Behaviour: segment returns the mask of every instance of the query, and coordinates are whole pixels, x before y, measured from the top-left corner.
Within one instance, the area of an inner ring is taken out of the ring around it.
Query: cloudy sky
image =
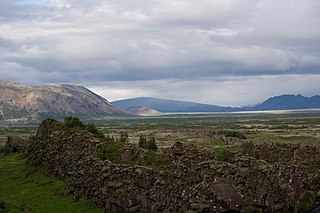
[[[59,83],[81,84],[112,101],[131,97],[148,96],[193,101],[222,105],[237,106],[258,103],[271,96],[283,94],[302,94],[308,96],[320,94],[320,0],[138,0],[0,0],[0,79],[30,85],[37,85]]]

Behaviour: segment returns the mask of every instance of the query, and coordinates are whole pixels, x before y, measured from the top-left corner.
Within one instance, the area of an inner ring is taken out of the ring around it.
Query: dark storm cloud
[[[0,77],[8,80],[30,84],[37,84],[61,82],[89,85],[102,85],[113,82],[135,85],[134,81],[145,82],[150,81],[157,82],[158,88],[153,94],[160,94],[172,80],[184,90],[186,86],[192,88],[191,82],[197,85],[207,79],[227,86],[223,79],[234,76],[233,83],[241,85],[247,91],[239,79],[253,79],[263,76],[277,76],[293,80],[289,76],[311,76],[320,75],[320,3],[316,0],[285,0],[281,1],[271,0],[203,0],[199,1],[187,0],[89,0],[2,0],[0,4]],[[307,91],[307,85],[301,85],[302,91]],[[201,84],[209,89],[209,84]],[[194,94],[191,99],[199,96]],[[288,89],[292,85],[287,83]]]

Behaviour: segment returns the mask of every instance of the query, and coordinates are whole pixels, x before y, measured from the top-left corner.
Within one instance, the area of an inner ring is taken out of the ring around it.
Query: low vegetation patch
[[[229,130],[222,130],[224,131],[219,131],[218,133],[226,136],[227,137],[232,137],[240,139],[247,139],[247,138],[242,132]]]
[[[235,153],[239,151],[239,148],[237,147],[232,148],[223,146],[219,146],[221,147],[215,149],[214,153],[215,157],[216,160],[220,161],[233,162],[235,159]]]
[[[85,130],[93,134],[97,137],[100,138],[104,138],[104,134],[99,130],[96,127],[94,123],[90,123],[85,125],[85,124],[81,122],[79,118],[70,116],[64,118],[63,128],[66,130],[73,130],[78,129]]]
[[[3,209],[7,212],[46,212],[50,213],[63,212],[82,212],[95,213],[93,212],[101,213],[102,209],[96,208],[92,202],[83,199],[76,202],[72,199],[68,193],[66,183],[53,177],[43,175],[43,174],[27,166],[26,165],[26,161],[22,154],[17,154],[5,155],[0,152],[0,210]]]
[[[155,139],[154,137],[149,137],[147,140],[146,136],[144,136],[140,135],[139,142],[139,147],[143,148],[144,149],[148,149],[150,150],[157,151],[158,148],[156,144]]]

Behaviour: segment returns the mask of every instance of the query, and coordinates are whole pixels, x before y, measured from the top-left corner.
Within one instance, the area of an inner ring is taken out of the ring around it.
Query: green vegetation
[[[225,130],[223,131],[219,131],[219,133],[225,135],[227,137],[232,137],[242,139],[247,139],[247,138],[243,133],[236,131],[229,130]]]
[[[97,152],[97,156],[100,160],[104,160],[108,159],[108,153],[106,149],[101,148],[100,149],[99,148]]]
[[[163,170],[168,162],[163,162],[161,158],[162,149],[156,152],[158,148],[168,147],[179,141],[188,144],[193,144],[213,151],[214,160],[232,162],[235,158],[235,153],[252,143],[275,142],[278,147],[285,149],[292,144],[309,143],[318,144],[320,137],[320,114],[312,114],[272,115],[263,114],[257,115],[241,114],[232,114],[224,115],[218,114],[205,116],[189,116],[146,118],[117,118],[94,121],[98,127],[91,121],[85,121],[89,124],[82,123],[77,117],[65,117],[63,127],[69,131],[89,131],[98,137],[104,142],[102,147],[97,152],[97,156],[102,160],[109,160],[114,163],[119,164],[139,165],[151,167],[157,171]],[[73,202],[67,192],[65,184],[51,177],[47,177],[25,166],[25,161],[21,155],[0,155],[0,209],[4,206],[11,212],[19,212],[29,208],[33,212],[51,212],[44,208],[50,209],[54,212],[96,212],[100,210],[93,209],[89,201]],[[27,138],[35,133],[36,127],[34,126],[0,124],[0,149],[8,135],[20,136]],[[319,161],[307,166],[308,172],[318,173],[320,166]],[[307,203],[302,203],[297,206],[298,212],[303,212],[311,206]],[[246,212],[256,212],[254,206],[247,205]],[[186,180],[191,179],[195,176],[191,173],[187,175]]]
[[[149,137],[149,139],[145,138],[147,137],[145,136],[140,135],[139,142],[139,147],[144,148],[142,149],[147,149],[155,151],[157,151],[158,148],[156,144],[155,139],[154,137]]]
[[[299,143],[310,144],[319,143],[320,135],[320,114],[314,113],[278,114],[230,114],[192,115],[176,115],[155,117],[107,118],[95,121],[101,131],[106,132],[112,136],[117,137],[121,131],[130,133],[130,143],[139,143],[140,134],[149,137],[156,136],[156,143],[159,148],[172,146],[177,141],[196,145],[207,149],[212,150],[220,146],[228,145],[232,146],[239,145],[244,142],[260,142],[291,143],[295,144]]]
[[[231,147],[221,146],[217,148],[216,148],[214,152],[214,157],[216,160],[221,161],[234,162],[235,158],[235,154],[234,153],[239,151],[240,150],[239,147]]]
[[[102,212],[102,209],[96,208],[93,203],[87,200],[73,201],[71,197],[68,193],[66,183],[50,176],[46,176],[39,172],[25,165],[27,164],[22,154],[5,155],[0,152],[0,210],[4,205],[6,212],[24,212],[28,210],[35,213],[40,212],[38,213],[46,212],[50,213],[63,212]]]
[[[216,159],[220,161],[227,161],[229,157],[229,150],[225,147],[220,147],[216,150],[215,155]]]
[[[67,129],[75,128],[76,127],[85,128],[85,125],[81,122],[79,118],[70,116],[66,117],[64,119],[64,127]]]
[[[6,117],[7,118],[19,118],[24,117],[30,115],[30,112],[29,114],[25,107],[20,110],[12,110],[8,108],[4,107],[5,108],[2,108],[3,113]]]
[[[162,170],[166,165],[160,161],[159,156],[155,151],[157,149],[153,148],[152,150],[148,149],[139,149],[136,144],[123,143],[116,139],[107,135],[103,140],[103,146],[97,150],[97,157],[102,160],[106,160],[107,159],[116,164],[123,164],[136,165],[152,167],[154,169],[158,171]],[[127,150],[132,151],[133,155],[128,157],[122,155],[126,149]],[[151,138],[151,141],[155,142],[154,139]]]
[[[73,130],[78,128],[90,132],[96,136],[96,137],[100,138],[104,138],[104,134],[96,128],[95,124],[94,123],[90,123],[86,125],[81,122],[79,118],[70,116],[66,117],[65,116],[64,121],[63,128],[67,130]]]
[[[127,132],[121,131],[120,132],[119,142],[124,143],[130,142],[129,141],[129,136]]]
[[[90,123],[86,125],[86,129],[90,132],[92,133],[99,138],[103,138],[105,137],[103,133],[99,130],[97,128],[94,123]]]
[[[114,162],[119,162],[119,156],[123,147],[123,144],[119,143],[119,141],[115,139],[115,138],[108,135],[103,139],[104,145],[97,150],[97,157],[102,160],[106,160],[107,159]]]

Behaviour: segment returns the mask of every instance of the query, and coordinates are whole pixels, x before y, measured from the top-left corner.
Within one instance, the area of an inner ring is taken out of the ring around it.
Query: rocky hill
[[[255,144],[249,143],[243,144],[242,149],[226,158],[216,158],[222,153],[199,149],[194,145],[188,145],[178,142],[170,148],[166,148],[158,152],[149,153],[145,150],[118,142],[117,146],[121,146],[120,152],[115,154],[114,142],[98,139],[92,134],[78,129],[64,130],[62,123],[49,119],[41,124],[31,144],[26,148],[25,142],[10,137],[6,146],[7,152],[20,150],[26,154],[30,165],[65,180],[69,183],[69,192],[76,200],[84,196],[90,198],[98,206],[104,208],[106,212],[187,212],[191,213],[204,212],[307,212],[320,201],[319,169],[320,157],[320,150],[318,146],[279,144]],[[113,156],[117,156],[121,161],[114,161]],[[100,154],[106,154],[104,159],[99,158]]]
[[[37,119],[47,117],[53,117],[58,118],[63,117],[66,115],[76,115],[82,117],[109,116],[114,116],[129,115],[125,111],[111,105],[108,101],[82,86],[69,85],[65,84],[49,85],[31,87],[5,81],[0,81],[0,119],[20,118],[27,119]]]

